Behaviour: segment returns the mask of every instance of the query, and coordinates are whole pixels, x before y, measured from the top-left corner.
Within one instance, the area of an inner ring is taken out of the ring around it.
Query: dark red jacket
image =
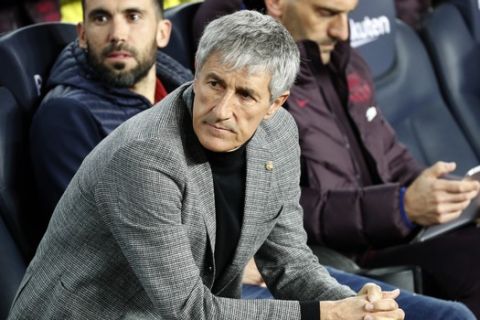
[[[345,43],[339,43],[328,66],[322,65],[316,44],[309,42],[299,43],[302,58],[301,71],[288,100],[288,109],[294,117],[299,128],[302,157],[302,192],[301,203],[305,212],[305,226],[311,242],[319,243],[348,252],[356,252],[371,247],[386,246],[401,242],[410,232],[399,211],[399,188],[408,185],[420,173],[421,168],[406,149],[397,140],[393,130],[383,117],[380,109],[376,107],[373,85],[369,69],[363,59]],[[334,107],[346,107],[350,125],[357,138],[358,146],[363,145],[363,153],[351,147],[351,142],[345,129],[346,122],[341,123],[332,111]],[[363,172],[358,157],[368,158],[364,163],[364,171],[366,166],[371,172]],[[361,174],[369,175],[372,181],[370,185],[365,185]],[[333,84],[331,79],[336,79]]]

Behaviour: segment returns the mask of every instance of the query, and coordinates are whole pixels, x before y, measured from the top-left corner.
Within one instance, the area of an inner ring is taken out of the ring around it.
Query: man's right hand
[[[357,296],[336,301],[324,301],[320,302],[320,319],[323,320],[403,320],[405,316],[404,311],[400,308],[395,300],[398,296],[400,292],[398,289],[393,291],[386,291],[382,292],[380,286],[370,283],[364,286],[359,292]]]
[[[253,258],[251,259],[250,259],[246,266],[244,270],[244,274],[242,280],[242,284],[254,285],[263,287],[267,287],[257,267]]]
[[[410,220],[417,224],[425,226],[447,222],[458,217],[465,208],[469,205],[471,201],[478,193],[480,188],[480,184],[476,181],[466,180],[450,180],[442,179],[442,177],[454,171],[456,166],[455,163],[437,162],[436,164],[424,170],[410,186],[406,189],[404,200],[404,208]]]

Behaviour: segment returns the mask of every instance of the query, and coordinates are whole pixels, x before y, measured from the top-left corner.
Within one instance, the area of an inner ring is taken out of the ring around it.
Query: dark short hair
[[[245,6],[248,10],[254,10],[264,13],[266,12],[265,1],[263,0],[244,0],[243,2]]]
[[[163,18],[164,8],[164,4],[163,6],[164,1],[162,0],[152,0],[156,5],[158,10],[159,16]],[[85,8],[86,6],[85,1],[87,0],[82,0],[81,2],[82,4],[82,8],[84,14],[85,12]]]

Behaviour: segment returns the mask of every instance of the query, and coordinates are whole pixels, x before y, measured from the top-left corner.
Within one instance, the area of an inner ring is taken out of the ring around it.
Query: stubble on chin
[[[120,45],[122,46],[111,44],[100,53],[100,57],[94,54],[92,50],[87,50],[87,58],[90,65],[101,81],[109,86],[117,88],[131,88],[142,79],[148,75],[148,73],[156,61],[157,48],[155,43],[145,56],[145,59],[139,59],[138,51],[126,45]],[[105,63],[105,60],[110,53],[117,50],[122,50],[127,51],[136,62],[136,65],[130,70],[126,70],[127,66],[126,63],[121,62],[117,62],[110,66]]]

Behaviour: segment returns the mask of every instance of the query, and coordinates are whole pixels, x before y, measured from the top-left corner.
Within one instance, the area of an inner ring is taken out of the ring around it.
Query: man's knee
[[[462,303],[458,302],[450,301],[446,301],[442,311],[441,311],[443,318],[447,319],[456,320],[475,320],[477,319],[473,313],[471,312],[469,308]]]

